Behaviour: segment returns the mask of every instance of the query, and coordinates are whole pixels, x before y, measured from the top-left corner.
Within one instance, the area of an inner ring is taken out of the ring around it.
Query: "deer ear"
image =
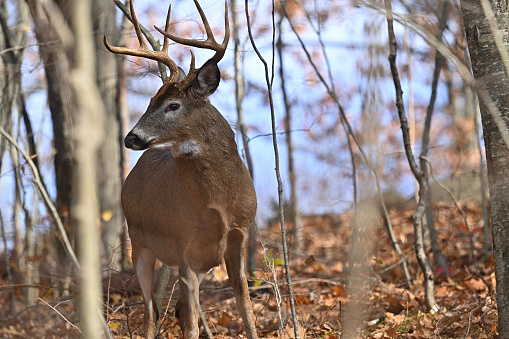
[[[202,96],[207,97],[214,93],[219,85],[220,79],[220,72],[216,61],[209,59],[199,70],[193,83],[192,88],[196,93]]]
[[[179,75],[178,81],[180,82],[181,81],[185,78],[186,74],[184,70],[180,67],[178,67]]]

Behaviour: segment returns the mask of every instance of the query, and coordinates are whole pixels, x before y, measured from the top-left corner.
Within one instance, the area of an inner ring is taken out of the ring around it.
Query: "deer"
[[[104,35],[104,45],[112,53],[142,57],[157,61],[169,68],[170,75],[151,100],[145,112],[124,139],[125,147],[134,150],[145,150],[127,177],[122,189],[121,200],[132,245],[132,262],[141,287],[144,303],[144,328],[146,338],[153,338],[157,333],[156,325],[159,317],[152,290],[155,263],[157,259],[169,266],[178,268],[180,295],[175,312],[179,319],[184,338],[199,338],[199,285],[204,273],[224,262],[248,339],[257,338],[254,316],[247,283],[245,242],[248,230],[255,216],[257,204],[255,189],[247,168],[239,155],[234,132],[225,118],[208,100],[218,87],[221,78],[218,63],[224,56],[229,38],[228,6],[225,1],[225,37],[221,44],[216,42],[208,21],[198,1],[194,0],[207,36],[206,40],[196,40],[179,37],[170,33],[170,4],[164,31],[154,26],[164,37],[162,51],[155,51],[148,48],[142,35],[131,0],[130,5],[132,20],[140,48],[113,47]],[[195,58],[192,50],[190,68],[187,75],[168,54],[169,39],[180,45],[213,50],[216,54],[199,68],[195,68]]]

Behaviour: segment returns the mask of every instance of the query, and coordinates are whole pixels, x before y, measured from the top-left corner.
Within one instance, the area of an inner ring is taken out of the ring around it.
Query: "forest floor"
[[[475,204],[463,204],[474,246],[472,255],[468,233],[463,217],[452,204],[439,203],[434,206],[435,221],[440,247],[449,264],[450,275],[443,274],[443,269],[436,269],[435,294],[438,311],[428,313],[424,306],[423,276],[419,269],[413,248],[413,228],[411,216],[415,208],[389,212],[396,236],[408,263],[412,284],[408,287],[397,257],[391,247],[380,220],[374,222],[375,226],[362,241],[370,247],[369,264],[354,280],[358,283],[348,283],[352,228],[351,224],[352,214],[305,217],[303,221],[304,235],[304,250],[290,252],[292,283],[301,338],[339,338],[343,332],[349,337],[370,338],[497,338],[497,307],[495,297],[495,280],[493,256],[482,253],[482,228],[479,223],[482,218],[481,207]],[[289,308],[289,301],[280,248],[280,224],[274,224],[260,231],[266,245],[265,260],[259,252],[260,268],[252,282],[251,293],[259,336],[265,338],[292,338],[294,334]],[[27,307],[20,301],[21,293],[17,292],[14,310],[10,304],[11,296],[6,281],[1,279],[0,294],[0,338],[78,338],[80,324],[76,297],[58,301],[52,300],[47,288],[36,306]],[[143,304],[136,281],[131,272],[116,273],[104,281],[105,315],[113,338],[141,338],[143,334]],[[208,274],[202,283],[200,299],[208,324],[215,338],[246,338],[224,267],[218,267]],[[166,296],[162,317],[160,338],[177,338],[181,336],[178,320],[174,316],[174,308],[178,295],[178,286],[172,276]],[[282,299],[282,307],[278,307],[277,298],[278,292]],[[293,225],[289,221],[286,226],[291,229]],[[283,330],[278,330],[282,319]],[[270,269],[267,263],[271,263],[275,269]],[[207,337],[203,330],[202,337]]]

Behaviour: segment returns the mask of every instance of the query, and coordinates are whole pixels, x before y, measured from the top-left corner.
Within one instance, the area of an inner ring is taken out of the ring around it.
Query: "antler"
[[[216,51],[215,55],[212,58],[218,63],[224,56],[229,39],[230,33],[227,0],[225,0],[225,35],[222,43],[218,44],[215,39],[207,19],[198,1],[197,0],[193,0],[203,22],[207,37],[206,41],[200,40],[187,39],[176,36],[169,33],[168,29],[162,30],[154,26],[160,33],[164,35],[166,40],[168,38],[177,43],[188,46],[210,49]],[[179,82],[178,86],[180,89],[184,89],[190,86],[199,70],[195,68],[195,58],[193,53],[191,50],[191,63],[189,72],[185,78]]]
[[[133,6],[133,0],[130,0],[130,9],[132,17],[132,20],[140,46],[138,49],[133,49],[122,47],[116,47],[109,45],[105,34],[103,41],[106,48],[111,52],[118,54],[122,54],[136,56],[151,59],[159,62],[167,66],[171,72],[168,81],[176,83],[178,81],[179,73],[177,64],[168,56],[168,51],[169,41],[165,34],[163,43],[163,47],[161,51],[153,51],[148,48],[142,35],[140,27]],[[169,30],[171,8],[171,4],[168,10],[164,32],[168,34]]]

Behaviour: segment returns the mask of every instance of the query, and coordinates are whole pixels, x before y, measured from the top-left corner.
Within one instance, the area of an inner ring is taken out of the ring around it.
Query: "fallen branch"
[[[80,332],[82,335],[83,333],[77,326],[72,323],[61,313],[54,307],[47,303],[47,302],[40,298],[37,299],[42,302],[54,311],[63,319],[74,328]]]

